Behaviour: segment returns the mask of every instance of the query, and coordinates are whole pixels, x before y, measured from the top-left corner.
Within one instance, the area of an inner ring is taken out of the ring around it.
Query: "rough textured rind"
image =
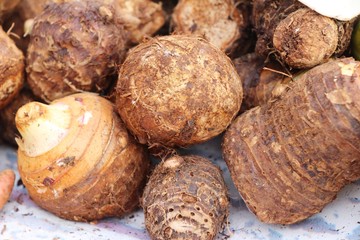
[[[145,215],[145,225],[152,239],[163,240],[171,239],[178,240],[197,239],[205,240],[214,239],[217,234],[224,225],[228,214],[229,204],[227,194],[227,189],[222,176],[220,169],[205,158],[193,155],[185,156],[180,156],[176,155],[159,164],[151,175],[144,192],[141,202]]]
[[[192,34],[203,37],[220,49],[224,51],[231,49],[236,40],[240,38],[248,24],[241,12],[237,8],[233,0],[208,0],[204,1],[194,0],[180,0],[176,6],[172,15],[172,21],[174,25],[174,31],[177,33]]]
[[[155,144],[169,147],[178,146],[185,146],[206,141],[224,131],[239,111],[242,99],[242,88],[241,81],[231,61],[225,54],[202,38],[179,35],[172,35],[155,38],[141,44],[131,50],[120,69],[116,92],[116,102],[117,108],[128,129],[134,134],[141,143],[146,143],[151,146]]]
[[[254,0],[253,3],[252,19],[257,36],[257,40],[255,50],[257,54],[264,56],[274,53],[285,63],[291,67],[296,68],[310,68],[326,61],[332,56],[339,56],[346,50],[350,43],[354,20],[344,22],[329,18],[316,13],[299,2],[295,0],[284,1],[274,0]]]
[[[24,80],[24,70],[25,66],[24,61],[24,56],[22,52],[17,48],[15,44],[7,34],[1,27],[0,30],[0,109],[1,109],[14,99],[23,86]]]
[[[116,73],[117,66],[122,61],[126,48],[127,35],[121,24],[118,21],[118,16],[114,5],[106,4],[100,1],[66,1],[62,3],[49,3],[41,14],[35,17],[27,54],[27,65],[28,81],[31,88],[35,95],[46,101],[50,101],[77,92],[84,91],[101,92],[109,86],[110,82],[107,78],[108,76]]]
[[[156,32],[164,25],[166,18],[165,12],[164,12],[160,3],[156,3],[150,0],[116,0],[116,2],[119,6],[119,16],[124,25],[125,29],[129,31],[130,35],[130,40],[134,43],[138,43],[142,41],[146,37],[152,36]]]
[[[50,104],[63,104],[70,107],[72,124],[67,135],[56,147],[41,155],[30,157],[19,147],[18,152],[18,166],[20,175],[33,201],[43,208],[62,218],[77,221],[91,221],[113,216],[120,217],[134,210],[138,207],[145,181],[149,164],[145,148],[137,143],[127,130],[110,102],[94,94],[82,93],[72,95],[56,100]],[[17,122],[17,127],[24,127]]]
[[[295,68],[309,68],[324,62],[328,60],[334,53],[337,47],[339,37],[338,34],[338,27],[335,21],[330,18],[321,15],[312,10],[306,8],[302,8],[295,11],[290,14],[278,24],[274,32],[273,39],[273,44],[283,60],[289,65]]]
[[[223,155],[235,184],[250,210],[254,212],[260,220],[269,223],[291,224],[305,219],[322,210],[323,207],[334,199],[337,193],[344,185],[360,178],[360,73],[360,63],[350,58],[346,58],[329,62],[312,69],[297,78],[279,100],[250,110],[241,115],[230,125],[223,139]]]

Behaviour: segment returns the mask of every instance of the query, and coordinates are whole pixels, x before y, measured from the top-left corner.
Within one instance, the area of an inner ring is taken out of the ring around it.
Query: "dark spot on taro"
[[[43,180],[43,184],[46,186],[49,186],[53,184],[55,181],[55,180],[49,177],[47,177]]]
[[[196,23],[193,23],[189,29],[192,33],[196,31],[198,26],[197,25]]]
[[[82,104],[83,100],[83,99],[78,97],[77,98],[76,96],[75,101],[81,102]]]

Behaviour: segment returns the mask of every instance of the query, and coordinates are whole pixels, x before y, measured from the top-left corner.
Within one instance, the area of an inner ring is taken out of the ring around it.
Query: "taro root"
[[[142,41],[144,37],[152,36],[156,32],[164,25],[166,18],[165,13],[162,8],[162,4],[153,2],[150,0],[115,0],[119,7],[119,15],[124,25],[125,29],[129,31],[130,36],[130,40],[134,43],[138,43]]]
[[[174,25],[174,29],[175,33],[192,34],[203,37],[223,51],[229,50],[234,47],[234,43],[242,36],[244,29],[248,26],[248,22],[241,11],[236,6],[233,0],[180,0],[176,6],[172,15],[172,21]]]
[[[5,169],[5,170],[0,171],[0,212],[8,200],[10,196],[14,185],[15,179],[15,174],[13,170],[9,169]]]
[[[19,133],[16,127],[15,120],[15,116],[18,109],[25,104],[29,102],[37,100],[33,94],[29,89],[25,88],[23,88],[15,98],[6,106],[4,108],[0,110],[0,126],[2,127],[1,132],[1,138],[7,143],[13,146],[17,146],[15,139],[15,137],[19,137]]]
[[[157,165],[146,186],[142,197],[141,204],[144,210],[146,227],[152,239],[164,240],[171,239],[214,239],[224,225],[228,215],[229,206],[227,194],[227,189],[220,169],[205,158],[196,155],[182,156],[178,155],[171,157]]]
[[[126,32],[118,20],[118,15],[114,4],[108,4],[103,1],[94,1],[86,0],[84,1],[75,0],[69,1],[49,2],[41,14],[35,17],[27,53],[27,63],[28,83],[35,95],[48,102],[61,97],[74,93],[83,91],[100,92],[104,91],[111,83],[108,77],[116,73],[117,66],[122,61],[126,48],[127,35]]]
[[[266,103],[266,102],[276,100],[288,88],[288,84],[294,79],[297,72],[293,71],[288,73],[286,71],[278,62],[272,61],[265,62],[263,58],[254,53],[250,53],[232,60],[235,66],[239,75],[243,81],[244,98],[243,99],[241,108],[241,112]]]
[[[17,112],[15,121],[22,138],[17,138],[18,147],[18,167],[21,178],[32,200],[41,207],[62,218],[78,221],[91,221],[113,216],[120,217],[138,208],[149,165],[146,149],[137,143],[127,131],[111,102],[93,93],[77,93],[54,101],[49,105],[36,102],[31,102],[21,107]]]
[[[276,52],[279,57],[290,67],[299,69],[312,67],[325,62],[332,56],[341,56],[348,47],[350,43],[354,20],[346,21],[341,21],[327,17],[317,13],[295,0],[284,1],[274,0],[253,0],[253,22],[255,30],[257,34],[256,52],[262,56],[266,56],[271,53]]]
[[[222,145],[224,158],[230,171],[232,179],[249,209],[256,214],[261,221],[268,223],[289,224],[298,222],[319,212],[336,197],[338,191],[347,184],[360,178],[360,63],[349,57],[325,63],[314,68],[299,76],[277,100],[252,109],[240,115],[229,127],[224,136]]]
[[[120,70],[116,90],[116,105],[121,117],[130,131],[136,136],[139,142],[151,146],[164,146],[169,147],[186,146],[206,141],[224,131],[238,113],[242,99],[242,83],[231,61],[224,53],[202,38],[191,36],[173,35],[155,38],[140,44],[130,51]]]
[[[25,69],[24,60],[24,56],[22,52],[18,49],[13,41],[1,27],[0,29],[0,109],[4,108],[5,106],[13,100],[21,89],[23,85],[24,81],[24,67]]]

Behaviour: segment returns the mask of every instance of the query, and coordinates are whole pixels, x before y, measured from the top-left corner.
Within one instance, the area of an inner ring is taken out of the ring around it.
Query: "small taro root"
[[[107,1],[92,1],[88,0],[82,1],[72,0],[74,1],[65,1],[49,2],[41,14],[35,17],[30,37],[30,41],[27,53],[27,66],[26,70],[28,74],[27,79],[30,86],[35,95],[48,102],[61,97],[74,93],[83,91],[100,92],[104,91],[111,83],[108,77],[116,73],[117,66],[122,60],[126,51],[127,35],[125,30],[118,20],[118,16],[115,5],[104,3]]]
[[[124,25],[125,29],[129,32],[130,36],[130,40],[134,43],[138,43],[142,41],[144,37],[152,36],[156,32],[164,25],[166,18],[165,12],[164,12],[160,3],[156,3],[150,0],[115,0],[119,7],[119,16]]]
[[[151,175],[149,180],[145,188],[141,202],[145,216],[145,225],[152,239],[164,240],[171,239],[201,239],[205,240],[214,239],[217,234],[224,225],[227,218],[229,205],[227,195],[227,189],[220,169],[205,158],[193,155],[185,156],[180,156],[176,155],[167,159],[159,164]]]
[[[5,169],[5,170],[0,171],[0,212],[8,200],[11,194],[14,184],[15,178],[15,174],[13,170],[9,169]]]
[[[297,72],[290,73],[292,72],[286,73],[284,68],[281,65],[274,61],[265,62],[263,58],[254,53],[249,53],[233,60],[236,69],[243,82],[244,97],[242,102],[241,111],[242,112],[249,109],[266,103],[266,102],[274,100],[280,97],[283,92],[288,88],[288,84],[293,80],[293,75]]]
[[[55,100],[49,105],[36,102],[31,102],[21,107],[17,112],[15,121],[22,138],[17,138],[18,147],[18,167],[21,178],[28,191],[31,198],[36,204],[62,218],[78,221],[90,221],[113,216],[120,217],[132,211],[138,207],[149,164],[145,148],[137,143],[127,131],[111,102],[93,93],[79,93]]]
[[[24,56],[22,52],[18,49],[13,41],[1,27],[0,29],[0,109],[1,109],[14,99],[23,86],[24,80],[24,67],[25,69],[24,60]]]
[[[130,51],[120,70],[116,90],[116,102],[117,108],[128,129],[135,135],[140,142],[152,146],[164,146],[168,147],[185,146],[206,141],[224,131],[239,111],[242,99],[242,88],[241,81],[230,59],[221,51],[203,39],[193,36],[174,35],[155,38],[140,44]]]
[[[0,111],[0,125],[2,129],[0,134],[2,139],[7,143],[14,146],[17,146],[15,139],[15,137],[19,136],[19,133],[16,127],[15,120],[15,116],[18,109],[23,105],[36,99],[35,97],[29,89],[25,88],[23,88],[19,93],[15,98],[13,98],[15,99],[2,109]]]
[[[174,31],[179,34],[192,34],[203,37],[220,49],[224,51],[229,50],[234,47],[234,43],[241,38],[244,30],[248,25],[249,23],[241,11],[236,6],[233,0],[188,0],[180,0],[176,6],[172,15],[172,22],[174,25]]]
[[[340,56],[346,50],[350,43],[354,20],[348,21],[341,21],[324,16],[319,14],[297,1],[293,0],[286,1],[272,0],[254,0],[253,5],[253,20],[254,28],[257,34],[256,52],[262,56],[266,56],[275,51],[285,63],[291,67],[300,69],[312,67],[327,61],[331,56]]]
[[[345,185],[360,178],[360,63],[350,58],[344,58],[326,63],[313,68],[301,75],[293,82],[289,84],[289,89],[277,100],[252,109],[240,115],[229,127],[224,136],[222,145],[224,158],[230,171],[233,181],[250,210],[255,213],[260,220],[268,223],[289,224],[297,222],[307,218],[320,211],[335,198],[339,190]]]

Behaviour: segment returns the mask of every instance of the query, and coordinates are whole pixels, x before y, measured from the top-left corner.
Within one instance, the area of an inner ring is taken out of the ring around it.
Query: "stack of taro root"
[[[222,153],[236,188],[250,210],[264,223],[289,224],[299,222],[319,212],[336,197],[339,190],[360,177],[360,62],[353,58],[356,42],[351,46],[351,37],[355,35],[357,18],[343,21],[321,15],[297,1],[261,0],[243,1],[221,0],[181,0],[177,1],[123,0],[1,0],[0,7],[2,28],[0,32],[0,123],[2,144],[9,144],[18,150],[18,170],[31,199],[42,208],[64,219],[89,222],[109,217],[121,217],[143,207],[146,228],[152,239],[214,239],[227,222],[229,211],[228,191],[220,168],[203,156],[181,154],[179,150],[203,143],[218,136],[222,138]],[[6,170],[0,173],[0,209],[6,203],[14,182],[14,171]]]

